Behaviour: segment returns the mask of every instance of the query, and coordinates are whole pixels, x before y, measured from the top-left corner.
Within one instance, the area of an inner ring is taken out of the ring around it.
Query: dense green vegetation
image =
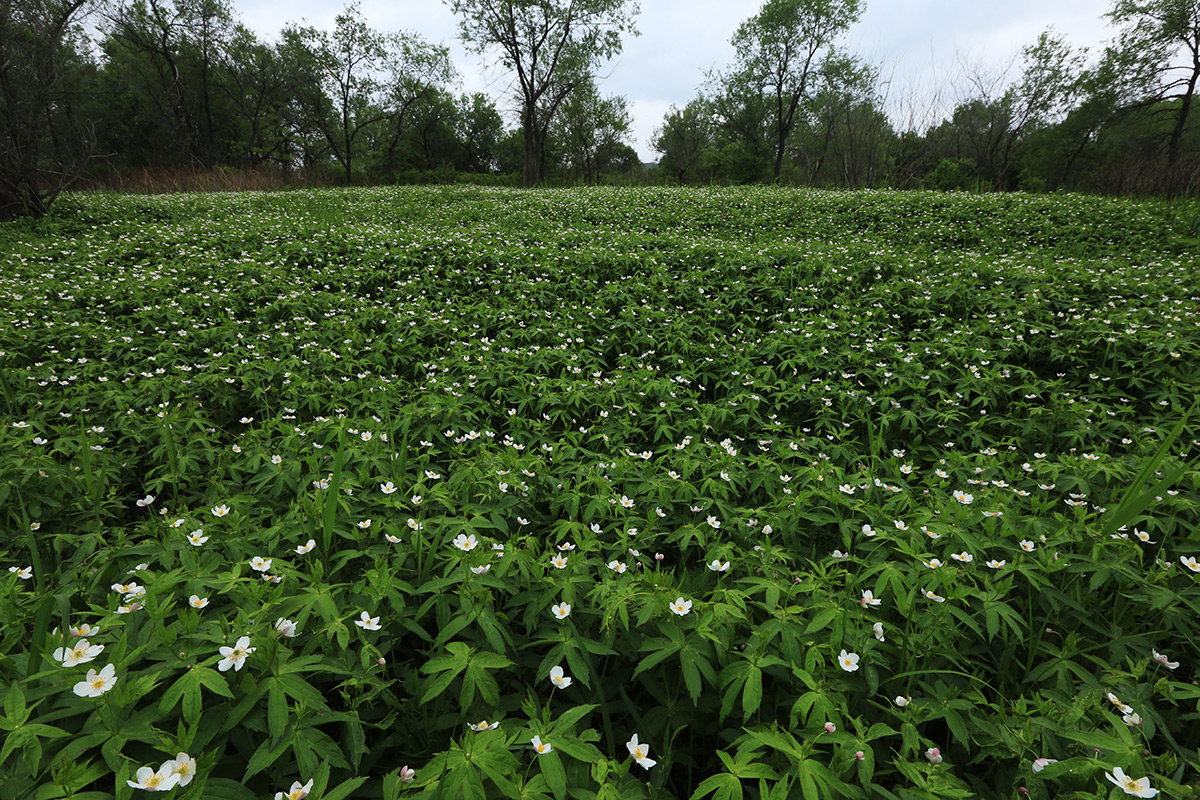
[[[1200,784],[1198,701],[1200,582],[1194,401],[1200,388],[1196,207],[1069,196],[740,190],[512,190],[430,187],[174,196],[83,196],[47,217],[0,225],[0,781],[0,798],[128,798],[155,784],[186,798],[343,797],[547,798],[785,798],[1126,797],[1143,776],[1166,797],[1193,797]]]
[[[1104,14],[1113,39],[1089,51],[1048,28],[1022,48],[1019,58],[992,52],[996,66],[962,67],[935,88],[915,90],[883,78],[896,68],[850,51],[846,41],[866,12],[861,0],[767,0],[729,34],[735,59],[696,78],[695,95],[675,98],[649,141],[634,142],[633,107],[663,99],[646,88],[636,98],[602,94],[603,79],[638,24],[638,5],[628,0],[449,0],[463,45],[507,74],[503,96],[456,92],[458,76],[445,43],[428,40],[429,32],[376,29],[356,2],[349,2],[326,30],[292,20],[277,31],[250,31],[228,0],[12,0],[0,6],[0,220],[45,213],[62,190],[83,186],[139,191],[258,189],[336,184],[615,185],[735,185],[760,183],[821,188],[879,188],[1038,192],[1067,190],[1131,195],[1194,196],[1200,183],[1200,130],[1191,111],[1200,75],[1200,0],[1112,0]],[[654,148],[647,164],[634,145]]]

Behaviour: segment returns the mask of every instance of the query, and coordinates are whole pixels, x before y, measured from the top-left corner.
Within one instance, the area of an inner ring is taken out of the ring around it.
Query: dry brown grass
[[[115,171],[94,175],[78,184],[75,188],[102,189],[135,193],[214,192],[262,191],[301,186],[329,185],[332,181],[325,172],[288,172],[272,167],[249,169],[238,169],[223,167],[208,169],[197,167],[173,167],[169,168],[141,168],[127,172]]]

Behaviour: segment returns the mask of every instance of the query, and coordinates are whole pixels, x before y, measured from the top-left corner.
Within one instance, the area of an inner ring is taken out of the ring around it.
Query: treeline
[[[1189,112],[1200,73],[1200,3],[1195,0],[1117,0],[1106,16],[1115,29],[1114,43],[1095,54],[1074,47],[1050,29],[1022,50],[1019,61],[994,73],[968,67],[944,93],[958,96],[946,118],[927,123],[928,111],[896,100],[897,88],[880,79],[880,70],[839,47],[839,38],[862,12],[859,0],[767,0],[761,11],[741,25],[733,38],[740,57],[728,70],[712,75],[695,100],[669,111],[655,139],[661,177],[680,183],[775,181],[808,186],[1050,191],[1066,189],[1112,193],[1195,193],[1200,187],[1200,130]]]
[[[516,75],[512,97],[456,93],[457,78],[446,47],[412,32],[377,32],[351,4],[327,31],[291,22],[270,39],[240,24],[227,0],[115,0],[98,10],[87,0],[8,0],[0,6],[0,218],[43,211],[68,184],[160,188],[179,175],[256,177],[263,185],[467,180],[518,184],[600,182],[727,183],[775,182],[806,186],[1184,193],[1200,187],[1199,133],[1189,112],[1200,71],[1200,0],[1117,0],[1108,14],[1115,41],[1098,54],[1075,49],[1050,30],[1028,46],[1012,69],[995,75],[964,71],[950,113],[931,122],[926,109],[905,106],[877,68],[841,47],[841,39],[862,13],[860,0],[769,0],[733,33],[736,62],[709,75],[693,100],[668,112],[653,140],[659,163],[643,165],[629,142],[633,123],[626,98],[602,95],[593,76],[598,61],[620,51],[620,32],[630,32],[637,9],[625,0],[454,0],[468,45],[495,53]],[[520,125],[506,128],[503,111],[516,111]]]

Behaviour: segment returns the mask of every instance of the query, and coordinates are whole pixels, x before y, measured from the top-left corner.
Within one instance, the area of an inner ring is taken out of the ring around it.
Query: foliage
[[[77,48],[78,27],[87,10],[86,0],[6,0],[0,7],[0,221],[23,216],[44,216],[59,193],[77,178],[91,154],[92,139],[84,120],[77,118],[75,95],[78,87],[72,79],[83,69]]]
[[[505,69],[516,73],[516,89],[525,154],[524,173],[526,187],[539,185],[544,178],[546,143],[550,128],[561,106],[578,84],[590,81],[595,67],[621,52],[621,34],[637,34],[634,24],[639,8],[632,0],[447,0],[453,12],[461,17],[460,29],[463,40],[479,52],[498,50]]]
[[[1117,767],[1174,797],[1196,796],[1200,597],[1195,409],[1200,348],[1193,207],[1068,196],[741,190],[510,190],[429,187],[153,197],[93,195],[41,222],[0,225],[0,693],[0,798],[132,798],[151,780],[174,781],[180,798],[251,798],[307,788],[312,797],[861,798],[1086,797],[1104,793]]]

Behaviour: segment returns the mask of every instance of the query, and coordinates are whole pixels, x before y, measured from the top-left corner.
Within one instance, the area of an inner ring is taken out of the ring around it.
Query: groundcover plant
[[[424,187],[229,195],[81,196],[49,219],[0,226],[0,798],[130,798],[155,790],[191,798],[882,798],[1195,796],[1197,777],[1200,580],[1196,465],[1200,371],[1200,284],[1192,206],[1067,196],[791,192],[768,189],[503,191]]]

